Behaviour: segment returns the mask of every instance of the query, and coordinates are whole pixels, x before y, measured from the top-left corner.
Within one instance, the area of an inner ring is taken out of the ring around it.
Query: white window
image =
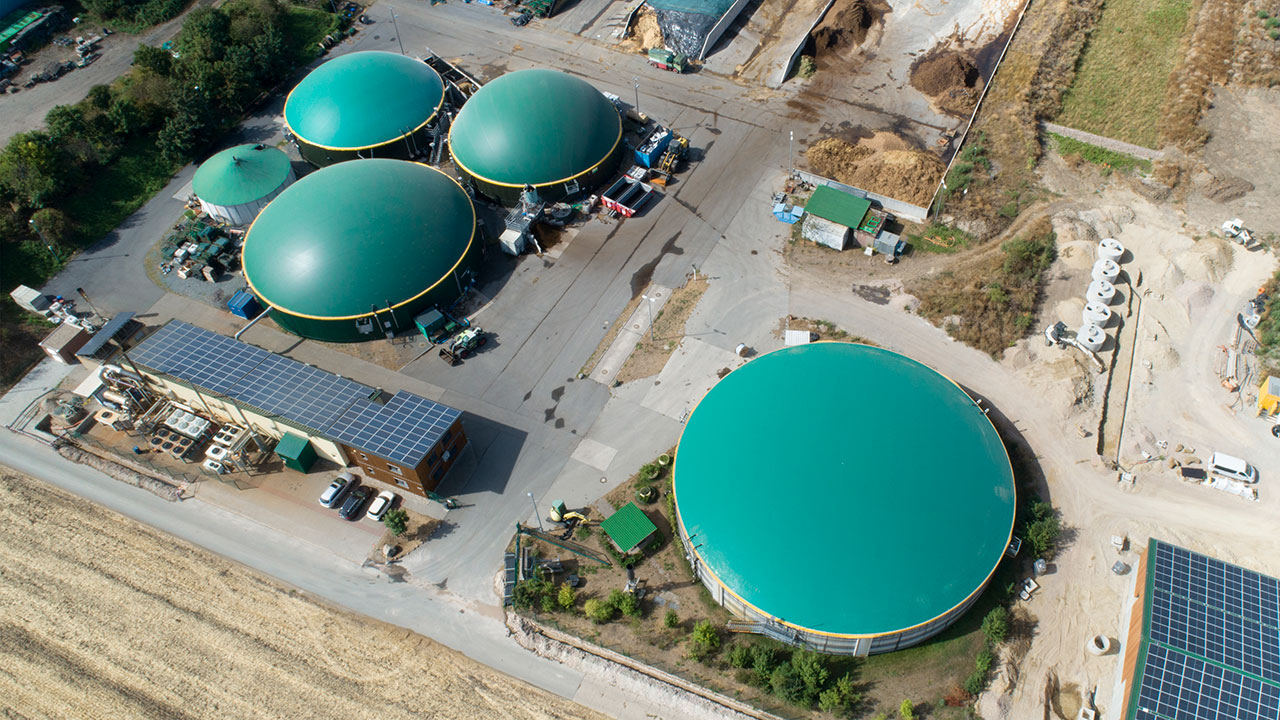
[[[391,472],[397,475],[404,475],[400,467],[392,464],[388,463],[386,467]]]
[[[409,484],[405,480],[398,478],[392,478],[398,486],[405,489],[409,489]]]

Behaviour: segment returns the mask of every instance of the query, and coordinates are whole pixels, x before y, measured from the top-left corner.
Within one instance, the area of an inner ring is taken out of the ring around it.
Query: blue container
[[[636,162],[647,168],[653,168],[661,158],[663,153],[673,138],[673,133],[668,129],[659,127],[652,132],[639,147],[634,150]]]
[[[242,290],[235,293],[228,302],[227,305],[233,315],[247,319],[251,319],[258,316],[262,313],[263,309],[256,297],[250,292],[246,290]]]

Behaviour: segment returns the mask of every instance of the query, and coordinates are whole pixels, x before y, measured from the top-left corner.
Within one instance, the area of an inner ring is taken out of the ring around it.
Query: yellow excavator
[[[589,524],[589,518],[584,514],[573,511],[567,509],[564,502],[557,500],[552,505],[548,514],[548,519],[553,522],[565,524],[565,530],[562,536],[565,539],[572,536],[575,529],[580,525],[585,526]]]

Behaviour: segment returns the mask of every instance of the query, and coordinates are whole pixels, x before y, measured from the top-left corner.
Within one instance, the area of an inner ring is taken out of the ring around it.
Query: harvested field
[[[1074,128],[1155,149],[1161,148],[1161,121],[1171,77],[1184,51],[1182,40],[1189,30],[1191,0],[1108,0],[1097,25],[1090,35],[1073,84],[1063,99],[1063,109],[1056,122]]]
[[[969,53],[947,48],[941,48],[921,57],[911,67],[910,84],[928,97],[940,111],[966,118],[976,106],[984,85],[980,72]]]
[[[6,717],[156,718],[343,717],[409,718],[418,716],[485,718],[595,718],[602,717],[490,669],[415,633],[332,607],[255,572],[35,480],[0,467],[0,607],[4,612],[0,637],[0,706]]]
[[[846,184],[918,205],[927,205],[945,169],[942,159],[931,153],[907,148],[879,150],[860,142],[856,146],[837,138],[826,138],[806,149],[805,156],[814,172],[837,180]]]
[[[1193,151],[1201,147],[1209,137],[1200,124],[1204,111],[1210,106],[1213,86],[1228,82],[1236,38],[1243,20],[1241,16],[1246,0],[1204,0],[1193,14],[1191,34],[1178,49],[1179,63],[1168,78],[1159,124],[1160,140],[1163,145],[1173,145],[1184,151]]]

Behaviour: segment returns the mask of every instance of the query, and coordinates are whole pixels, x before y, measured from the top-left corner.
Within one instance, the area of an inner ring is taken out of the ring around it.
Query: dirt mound
[[[837,0],[811,34],[816,51],[820,55],[826,52],[838,52],[861,45],[874,21],[872,10],[868,0]]]
[[[664,38],[658,21],[656,12],[646,4],[635,13],[630,32],[625,44],[630,45],[643,52],[653,48],[664,48]]]
[[[982,91],[983,81],[981,74],[970,56],[966,53],[948,49],[927,54],[918,59],[912,66],[910,74],[910,84],[931,99],[938,108],[944,112],[964,116],[972,112]]]
[[[1251,182],[1242,178],[1233,176],[1222,176],[1214,179],[1204,190],[1204,196],[1208,199],[1215,202],[1230,202],[1241,198],[1255,189],[1255,185]]]
[[[814,172],[853,186],[921,206],[927,205],[945,168],[940,158],[927,152],[905,149],[878,152],[861,144],[853,145],[836,138],[826,138],[807,149],[805,156]]]

